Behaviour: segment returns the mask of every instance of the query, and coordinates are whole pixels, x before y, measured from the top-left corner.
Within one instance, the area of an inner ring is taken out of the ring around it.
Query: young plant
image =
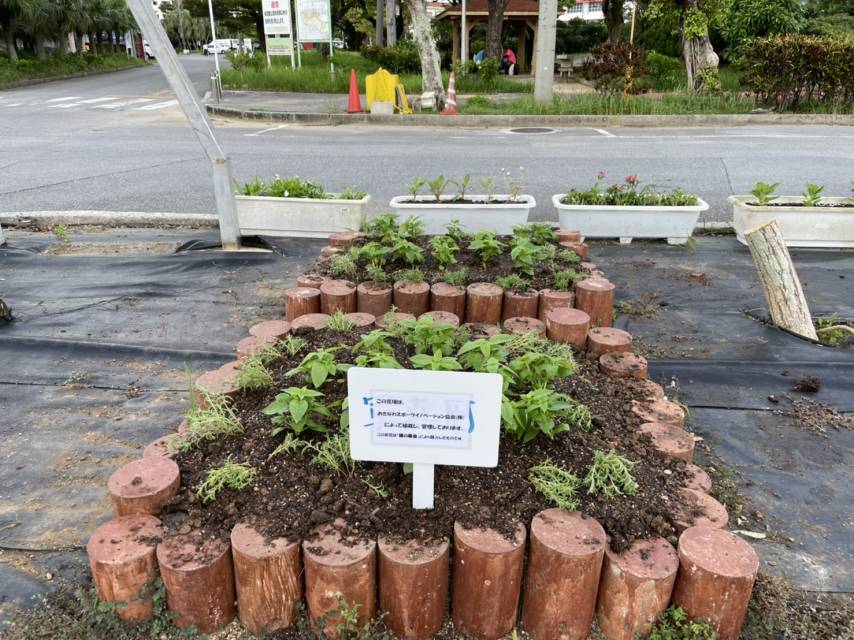
[[[455,255],[460,248],[453,238],[449,236],[434,236],[429,242],[431,250],[433,256],[439,264],[441,270],[445,269],[450,265],[456,263]]]
[[[294,434],[289,432],[285,436],[283,440],[270,454],[267,459],[267,461],[277,456],[292,453],[299,452],[303,450],[305,443],[297,438]]]
[[[222,465],[209,470],[206,475],[205,480],[197,487],[196,494],[204,505],[213,501],[224,488],[240,491],[250,486],[255,480],[257,472],[254,468],[244,463],[235,463],[229,456]]]
[[[530,287],[529,281],[514,273],[510,275],[496,278],[496,284],[503,289],[515,292],[522,292],[527,291]]]
[[[537,245],[538,252],[536,258],[537,261],[545,263],[553,263],[556,258],[558,250],[556,245],[551,243],[541,245]]]
[[[417,199],[417,197],[422,189],[426,184],[426,179],[419,177],[415,177],[406,185],[406,191],[413,201]]]
[[[288,428],[299,434],[307,430],[326,432],[327,428],[317,420],[321,417],[332,418],[334,417],[328,408],[316,399],[323,396],[321,392],[303,387],[290,387],[276,395],[274,401],[265,407],[262,411],[265,415],[272,416],[272,423],[277,426],[270,434],[274,436]]]
[[[487,265],[501,254],[504,245],[498,240],[496,234],[490,231],[481,231],[475,233],[469,247],[470,250],[475,251],[480,258],[483,267],[486,268]]]
[[[271,374],[265,365],[263,356],[259,353],[255,353],[245,360],[235,381],[236,385],[243,390],[256,390],[270,388],[273,384],[273,379]]]
[[[409,359],[415,368],[436,371],[458,371],[463,368],[456,358],[448,356],[443,356],[442,351],[438,349],[434,351],[432,356],[425,354],[414,355]]]
[[[397,259],[411,266],[423,262],[424,258],[423,251],[418,245],[404,238],[399,238],[391,248],[390,253],[393,259]]]
[[[493,178],[483,177],[478,179],[486,197],[486,202],[491,203],[493,199],[495,191],[495,183]]]
[[[708,622],[700,620],[691,620],[686,612],[679,607],[671,606],[658,617],[655,625],[648,636],[648,640],[717,640],[717,635]]]
[[[551,224],[546,222],[530,222],[514,227],[513,232],[513,237],[519,239],[524,238],[536,245],[543,246],[555,242],[556,236]]]
[[[565,269],[554,273],[552,287],[557,290],[566,291],[571,290],[576,282],[584,279],[584,276],[572,269]]]
[[[515,269],[524,274],[529,275],[533,275],[535,264],[540,253],[539,248],[530,241],[523,238],[517,238],[513,241],[510,255]]]
[[[574,251],[565,249],[558,252],[556,257],[557,261],[562,263],[577,264],[581,262],[581,257]]]
[[[394,214],[385,214],[379,215],[367,221],[364,225],[364,231],[371,240],[378,241],[384,243],[389,243],[398,237],[398,216]]]
[[[540,464],[529,469],[529,480],[535,489],[540,493],[551,503],[560,508],[570,511],[578,510],[579,504],[576,495],[580,482],[576,476],[567,470],[555,464],[548,458]]]
[[[347,200],[361,200],[366,197],[367,193],[359,188],[351,185],[344,188],[338,195],[338,199]]]
[[[403,368],[393,355],[384,353],[366,353],[358,356],[355,360],[355,366],[369,368],[399,369]]]
[[[394,278],[399,281],[418,283],[424,281],[424,274],[419,268],[410,268],[397,271],[394,275]]]
[[[458,191],[457,195],[457,199],[461,201],[465,200],[466,191],[468,190],[471,181],[471,177],[468,173],[460,179],[452,181],[456,186]]]
[[[386,258],[390,250],[389,248],[378,242],[370,242],[358,248],[358,259],[367,261],[369,265],[380,267],[384,264]]]
[[[186,419],[187,423],[187,434],[175,443],[181,451],[185,451],[202,442],[239,434],[243,432],[243,427],[232,409],[230,400],[227,396],[219,394],[213,394],[204,389],[198,390],[202,400],[200,404],[196,402],[196,389],[190,371],[186,369],[187,376],[189,380],[189,392],[190,404]]]
[[[501,173],[505,181],[506,188],[512,202],[518,201],[524,190],[525,171],[524,167],[519,166],[519,179],[515,178],[509,170],[502,169]]]
[[[436,178],[427,182],[428,191],[434,196],[436,202],[441,202],[441,197],[449,182],[447,179],[440,175]]]
[[[331,347],[333,348],[319,349],[311,353],[304,357],[300,364],[286,373],[287,378],[302,373],[308,374],[312,383],[316,388],[320,388],[326,381],[329,378],[345,372],[349,369],[351,365],[337,363],[333,354],[342,347]]]
[[[448,236],[458,243],[460,243],[467,235],[462,225],[459,220],[453,220],[445,226],[446,232]]]
[[[365,269],[365,273],[368,281],[380,284],[387,284],[393,282],[393,276],[389,273],[381,266],[370,264]]]
[[[326,328],[331,331],[340,332],[352,331],[356,325],[355,321],[347,317],[347,316],[341,309],[337,309],[328,317]]]
[[[819,185],[811,183],[806,183],[803,195],[803,205],[809,207],[814,207],[819,206],[821,199],[821,194],[826,186],[822,185]]]
[[[361,483],[365,485],[369,489],[380,498],[389,498],[389,492],[382,483],[374,484],[366,479],[361,479]]]
[[[537,351],[529,351],[511,360],[509,367],[515,376],[517,385],[521,387],[526,386],[537,389],[544,388],[552,381],[568,377],[573,374],[576,369],[576,364],[571,358],[555,356]]]
[[[457,352],[458,359],[465,368],[475,372],[488,373],[500,373],[505,367],[504,363],[509,353],[506,346],[514,337],[507,334],[497,334],[488,338],[483,338],[467,342]]]
[[[562,421],[563,415],[574,406],[571,400],[565,395],[549,389],[539,388],[531,391],[514,400],[505,397],[502,402],[501,412],[503,427],[506,431],[524,442],[529,442],[542,433],[550,438],[570,429],[570,425]]]
[[[308,344],[306,339],[291,335],[289,335],[279,343],[279,349],[285,353],[292,357],[304,349]]]
[[[61,242],[70,242],[70,236],[68,230],[66,226],[62,224],[56,224],[53,228],[53,232],[56,238]]]
[[[343,428],[337,433],[329,436],[319,442],[310,441],[305,443],[305,449],[314,452],[311,463],[346,477],[351,477],[355,471],[355,463],[350,456],[349,434],[347,428]]]
[[[773,195],[774,191],[779,187],[780,183],[778,182],[771,184],[769,184],[759,181],[750,192],[756,200],[753,204],[761,206],[767,205],[778,196]]]
[[[442,355],[449,356],[455,348],[457,328],[451,324],[436,322],[428,315],[415,320],[401,320],[400,325],[405,343],[414,346],[416,354],[433,353],[439,351]]]
[[[395,360],[393,349],[387,344],[386,339],[392,336],[390,333],[382,330],[375,330],[362,336],[359,342],[352,349],[353,353],[362,352],[355,360],[355,366],[373,368],[387,368],[398,369],[403,367]]]
[[[343,279],[352,278],[356,275],[358,268],[354,259],[349,255],[333,255],[329,263],[330,270],[335,277]]]
[[[456,286],[463,286],[467,280],[468,276],[468,270],[465,268],[454,270],[446,270],[442,275],[442,280],[446,283]]]
[[[612,449],[609,453],[594,451],[594,461],[583,481],[588,494],[601,494],[608,498],[634,495],[638,489],[638,485],[631,473],[636,463],[620,456]]]
[[[410,215],[399,225],[398,232],[401,238],[413,239],[423,235],[424,233],[424,225],[423,220],[419,217],[414,215]]]

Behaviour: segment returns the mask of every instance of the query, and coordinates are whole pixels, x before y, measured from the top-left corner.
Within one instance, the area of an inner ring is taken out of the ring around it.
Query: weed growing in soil
[[[514,339],[510,334],[497,334],[488,338],[483,338],[467,342],[459,349],[457,356],[462,365],[475,372],[484,373],[500,373],[505,367],[504,362],[509,355],[509,351],[506,345]],[[508,375],[512,376],[512,370]]]
[[[209,470],[204,481],[197,487],[196,492],[203,504],[213,501],[222,490],[227,488],[233,490],[240,491],[250,486],[254,481],[257,475],[257,470],[245,463],[237,463],[232,461],[230,456],[222,465]]]
[[[382,483],[373,484],[365,478],[360,481],[371,490],[379,497],[384,498],[389,498],[389,493]]]
[[[368,265],[365,269],[365,271],[368,281],[380,284],[387,284],[392,282],[393,280],[392,274],[388,273],[382,266],[374,265]]]
[[[327,431],[326,427],[318,421],[318,417],[333,417],[329,409],[321,402],[316,399],[322,397],[323,393],[303,387],[290,387],[277,394],[273,402],[268,405],[262,410],[265,415],[272,416],[272,424],[281,426],[273,429],[271,435],[275,436],[287,428],[292,429],[295,433],[299,434],[306,430],[321,432]]]
[[[180,451],[185,451],[205,441],[214,440],[221,437],[236,435],[243,432],[243,428],[232,408],[229,398],[223,395],[213,394],[204,389],[200,390],[203,408],[196,403],[195,389],[191,379],[190,388],[190,407],[186,418],[187,424],[187,434],[179,440],[175,440]]]
[[[398,237],[398,230],[397,215],[389,213],[380,215],[366,221],[363,230],[371,240],[387,243]]]
[[[541,433],[551,438],[568,430],[573,426],[582,426],[573,422],[575,409],[579,406],[564,394],[545,388],[538,388],[520,396],[516,401],[506,397],[503,399],[501,412],[504,429],[524,442],[529,442]],[[586,419],[589,420],[589,411]]]
[[[637,463],[620,456],[613,449],[606,454],[602,451],[594,451],[594,460],[583,482],[589,494],[601,494],[608,498],[634,495],[638,489],[638,485],[631,472]]]
[[[416,320],[402,320],[399,324],[405,343],[413,346],[417,354],[434,353],[438,350],[442,355],[447,356],[453,353],[457,340],[457,328],[453,325],[434,321],[431,317],[426,316]]]
[[[843,346],[854,341],[854,328],[840,320],[838,313],[833,314],[816,318],[815,323],[818,337],[821,342],[833,346]]]
[[[551,503],[568,511],[574,511],[578,509],[579,503],[575,497],[580,481],[576,476],[565,469],[555,464],[548,457],[544,462],[529,469],[529,480],[536,490],[542,494]]]
[[[397,280],[406,282],[417,283],[424,282],[424,274],[419,268],[410,268],[397,271],[394,276]]]
[[[343,332],[351,331],[356,325],[355,321],[347,317],[347,315],[340,309],[336,309],[330,316],[327,321],[327,328],[332,331]]]
[[[452,271],[445,271],[442,278],[444,282],[453,286],[460,286],[464,285],[468,277],[468,270],[464,268]]]
[[[286,338],[279,343],[279,347],[283,352],[292,357],[304,349],[309,343],[303,338],[297,337],[289,334]]]
[[[553,289],[564,291],[573,290],[574,284],[584,279],[585,276],[572,269],[560,270],[554,274],[553,285]]]
[[[449,356],[444,356],[441,350],[438,349],[434,351],[432,356],[425,354],[418,354],[410,357],[410,361],[415,368],[433,371],[457,371],[462,370],[462,366],[456,358]]]
[[[265,358],[260,351],[248,357],[244,363],[235,381],[236,385],[242,390],[257,390],[269,388],[273,385],[273,379],[271,374],[265,365]]]
[[[510,253],[515,269],[524,274],[529,276],[533,275],[534,271],[535,263],[540,256],[540,252],[539,248],[526,238],[514,238],[511,244],[511,251]]]
[[[304,443],[291,433],[287,433],[284,439],[269,455],[267,459],[269,460],[275,457],[275,456],[302,451],[304,447]]]
[[[351,365],[337,363],[333,354],[342,347],[333,347],[331,348],[319,349],[307,355],[298,366],[288,371],[286,375],[289,377],[302,373],[308,374],[312,383],[315,388],[319,388],[325,383],[328,378],[336,376],[347,371]]]
[[[554,356],[549,354],[536,351],[529,351],[509,362],[509,368],[514,376],[513,382],[517,387],[523,385],[535,388],[544,388],[552,382],[570,376],[576,370],[576,365],[573,359],[565,357]]]
[[[524,238],[536,245],[545,245],[552,243],[556,240],[556,236],[551,224],[544,222],[532,222],[519,225],[513,228],[513,236],[517,238]]]
[[[336,278],[351,278],[355,276],[357,272],[357,266],[353,257],[349,255],[333,255],[329,263],[331,271]]]
[[[581,262],[581,258],[576,252],[568,249],[565,249],[558,252],[556,256],[557,260],[562,263],[577,264]]]
[[[342,428],[339,432],[318,442],[313,441],[305,443],[304,448],[314,453],[311,463],[346,477],[351,477],[355,471],[355,463],[350,456],[349,436],[348,429]]]
[[[399,260],[405,264],[411,266],[424,262],[424,254],[422,249],[418,245],[411,241],[401,237],[394,242],[389,252],[389,256],[393,259]]]
[[[400,224],[398,228],[398,233],[400,237],[411,240],[416,238],[424,234],[424,224],[421,218],[415,215],[410,215],[402,222]]]
[[[496,279],[496,284],[506,290],[518,293],[527,291],[530,289],[530,285],[529,281],[516,274],[511,274],[511,275],[500,277]]]
[[[459,251],[459,247],[456,241],[451,236],[434,236],[429,242],[433,257],[435,258],[439,265],[440,269],[444,270],[450,265],[456,263],[455,255]]]
[[[709,624],[703,621],[692,621],[682,608],[676,607],[670,607],[659,617],[649,636],[649,640],[715,640],[717,636]]]
[[[490,231],[482,231],[474,233],[472,240],[469,245],[469,249],[475,252],[479,257],[484,268],[501,254],[504,246],[498,239],[495,233]]]
[[[447,236],[451,238],[459,244],[466,238],[467,234],[464,229],[464,227],[459,220],[453,220],[445,226]]]
[[[68,230],[66,226],[61,224],[56,224],[53,229],[53,233],[58,240],[62,242],[70,242],[70,236]]]

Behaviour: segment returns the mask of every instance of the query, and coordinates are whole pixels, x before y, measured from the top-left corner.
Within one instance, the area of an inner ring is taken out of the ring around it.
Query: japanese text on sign
[[[452,448],[468,448],[471,443],[471,435],[475,427],[474,401],[470,395],[437,393],[410,393],[390,391],[374,391],[370,396],[363,396],[362,401],[370,410],[368,423],[362,426],[372,429],[372,444],[384,444]]]

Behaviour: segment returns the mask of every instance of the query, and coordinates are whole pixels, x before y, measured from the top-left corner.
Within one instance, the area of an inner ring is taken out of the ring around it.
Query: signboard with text
[[[290,0],[262,0],[263,23],[267,55],[272,56],[284,55],[293,56],[292,22]]]
[[[330,42],[332,38],[332,32],[330,0],[295,0],[298,38],[300,42]]]

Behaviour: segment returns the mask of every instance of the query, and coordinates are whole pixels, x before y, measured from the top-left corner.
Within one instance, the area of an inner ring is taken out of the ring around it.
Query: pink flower
[[[603,170],[599,170],[596,175],[597,175],[597,179],[599,180],[603,179],[606,175],[606,172]]]
[[[626,183],[634,186],[638,183],[638,179],[637,175],[631,175],[627,177],[626,176],[625,181]]]

